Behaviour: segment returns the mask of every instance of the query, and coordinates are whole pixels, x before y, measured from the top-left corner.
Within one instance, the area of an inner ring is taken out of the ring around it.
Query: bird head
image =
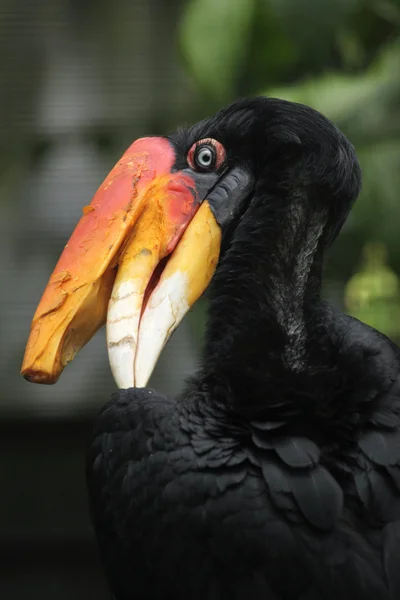
[[[189,129],[182,129],[167,137],[150,137],[137,140],[128,149],[106,178],[83,213],[52,274],[35,313],[22,367],[23,376],[32,382],[55,383],[65,367],[103,324],[107,323],[107,341],[110,363],[117,385],[122,388],[146,385],[162,349],[187,312],[204,292],[241,231],[242,223],[255,223],[273,240],[273,229],[279,229],[282,219],[295,219],[299,211],[319,219],[322,247],[328,245],[338,233],[359,190],[359,167],[353,148],[337,128],[321,115],[308,107],[275,99],[257,98],[237,102]]]

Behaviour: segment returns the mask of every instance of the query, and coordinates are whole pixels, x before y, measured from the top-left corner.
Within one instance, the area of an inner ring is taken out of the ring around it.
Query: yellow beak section
[[[48,283],[34,316],[22,366],[22,373],[27,380],[38,383],[55,383],[64,367],[107,320],[107,339],[110,363],[118,387],[143,386],[147,383],[161,350],[186,313],[207,287],[215,270],[219,255],[221,232],[206,200],[200,205],[194,180],[186,173],[172,170],[175,159],[174,149],[166,138],[138,139],[123,156],[100,187],[89,206],[84,208],[83,215],[64,250]]]

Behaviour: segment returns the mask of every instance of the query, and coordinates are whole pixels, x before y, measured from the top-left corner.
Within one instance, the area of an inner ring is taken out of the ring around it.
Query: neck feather
[[[238,389],[238,379],[243,394],[243,386],[250,393],[264,393],[267,388],[286,375],[304,373],[309,365],[309,343],[314,311],[319,304],[320,266],[322,259],[320,250],[325,221],[302,198],[280,197],[254,197],[247,212],[242,218],[228,249],[222,258],[211,286],[209,315],[204,353],[204,373],[222,379],[233,389]]]

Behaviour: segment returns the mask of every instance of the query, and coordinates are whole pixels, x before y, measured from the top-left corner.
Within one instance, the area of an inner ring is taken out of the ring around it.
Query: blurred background
[[[93,418],[113,389],[106,353],[104,331],[100,331],[65,372],[55,387],[30,385],[20,377],[19,370],[33,313],[59,254],[95,190],[129,144],[140,135],[168,133],[179,124],[189,124],[212,113],[238,96],[267,94],[301,102],[317,108],[333,120],[355,144],[364,172],[363,193],[328,259],[324,293],[334,304],[400,340],[400,0],[0,0],[0,303],[0,475],[0,599],[102,599],[108,597],[87,514],[84,480],[84,456]],[[182,324],[163,355],[150,384],[171,395],[178,390],[185,375],[195,368],[203,330],[206,300],[202,301]]]

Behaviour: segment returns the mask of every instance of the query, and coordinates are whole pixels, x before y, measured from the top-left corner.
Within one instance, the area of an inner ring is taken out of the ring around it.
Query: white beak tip
[[[131,345],[119,344],[108,348],[109,361],[114,379],[119,389],[125,389],[135,386],[134,373],[134,364],[135,350]]]

